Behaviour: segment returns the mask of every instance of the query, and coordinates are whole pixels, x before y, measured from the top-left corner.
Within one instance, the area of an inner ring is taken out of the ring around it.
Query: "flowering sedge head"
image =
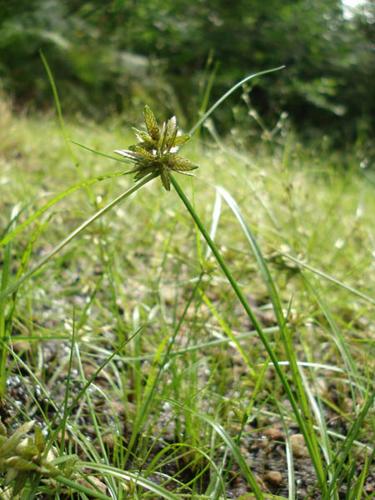
[[[134,129],[139,143],[130,146],[125,150],[115,150],[116,153],[124,157],[135,164],[135,168],[131,171],[135,173],[135,180],[139,180],[151,173],[157,174],[161,179],[163,185],[166,190],[170,190],[170,172],[177,172],[189,175],[189,171],[199,168],[187,159],[177,154],[179,148],[189,140],[190,136],[186,134],[179,134],[175,115],[160,126],[150,108],[146,105],[144,109],[144,120],[147,131]]]

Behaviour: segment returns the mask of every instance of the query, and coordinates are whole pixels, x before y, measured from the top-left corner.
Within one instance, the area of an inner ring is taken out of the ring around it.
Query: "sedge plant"
[[[136,183],[85,221],[65,238],[32,268],[19,277],[13,283],[3,282],[0,294],[0,300],[3,301],[14,294],[22,284],[37,273],[74,239],[80,235],[85,229],[131,195],[154,179],[160,178],[164,190],[170,191],[172,187],[191,217],[199,232],[206,242],[225,277],[254,327],[266,351],[293,410],[294,416],[300,430],[304,437],[315,471],[320,490],[323,498],[337,498],[337,493],[332,485],[329,485],[324,457],[321,451],[321,443],[315,428],[314,418],[298,367],[289,332],[286,326],[287,320],[283,313],[280,300],[265,261],[255,240],[251,234],[246,233],[262,275],[267,285],[273,304],[282,340],[290,369],[290,374],[282,367],[269,339],[220,251],[175,176],[176,172],[190,176],[198,167],[180,154],[180,149],[218,107],[237,89],[250,79],[281,68],[271,70],[248,76],[236,84],[213,105],[198,121],[188,134],[181,134],[178,129],[176,118],[172,118],[160,125],[149,107],[145,105],[144,112],[145,130],[135,130],[137,142],[126,149],[118,149],[114,152],[119,156],[119,160],[132,164],[133,168],[123,171],[120,175],[133,174]],[[265,498],[253,475],[241,456],[239,449],[226,433],[214,423],[209,422],[229,448],[257,498]],[[22,224],[20,231],[13,230],[0,241],[0,247],[9,244],[15,236],[54,204],[50,203],[41,209]],[[82,182],[73,189],[85,187],[88,183]],[[106,154],[93,151],[103,156],[114,157]],[[63,197],[59,196],[54,199],[56,203]],[[236,215],[236,207],[232,202],[232,208]],[[97,177],[93,183],[104,179]],[[72,190],[67,190],[64,194],[68,195]],[[138,428],[143,425],[140,421]]]

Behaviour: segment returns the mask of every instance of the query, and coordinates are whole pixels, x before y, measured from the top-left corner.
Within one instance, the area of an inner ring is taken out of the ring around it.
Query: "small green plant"
[[[0,421],[0,472],[5,474],[5,478],[4,485],[6,489],[2,491],[6,498],[17,498],[17,496],[25,487],[27,483],[31,484],[39,481],[40,478],[47,479],[55,478],[61,475],[65,477],[71,477],[77,457],[73,456],[65,457],[63,461],[58,459],[52,448],[48,449],[46,441],[40,428],[35,425],[35,420],[24,424],[9,435],[5,426]]]
[[[325,428],[319,400],[308,384],[293,336],[293,327],[289,323],[289,310],[284,310],[285,302],[280,295],[268,264],[269,260],[263,252],[234,199],[224,188],[217,188],[218,195],[228,206],[239,223],[267,290],[277,323],[270,331],[263,327],[245,293],[212,234],[206,229],[195,208],[176,179],[175,172],[190,175],[196,166],[179,155],[179,150],[210,115],[234,90],[243,84],[247,77],[232,88],[210,108],[186,135],[180,135],[175,117],[159,125],[149,106],[144,109],[145,130],[136,130],[137,143],[116,152],[119,156],[116,160],[133,163],[134,169],[82,181],[56,197],[0,239],[0,247],[6,245],[57,202],[75,190],[88,186],[106,178],[134,173],[136,182],[83,222],[30,270],[24,266],[13,281],[4,276],[0,292],[0,300],[10,300],[19,286],[43,267],[58,253],[89,226],[153,179],[160,177],[163,187],[170,191],[171,185],[191,216],[199,233],[205,240],[232,290],[241,304],[268,355],[262,362],[262,375],[259,379],[259,389],[263,383],[263,377],[271,365],[281,383],[282,397],[288,399],[294,415],[283,405],[276,405],[283,420],[291,418],[303,436],[315,469],[318,485],[323,499],[339,499],[339,486],[347,481],[348,474],[346,463],[358,438],[360,428],[372,407],[374,395],[369,393],[362,401],[362,410],[357,412],[355,422],[340,446],[336,443],[330,429]],[[75,471],[84,476],[89,469],[108,478],[106,485],[113,499],[126,482],[132,488],[143,488],[162,498],[176,498],[168,490],[148,479],[148,473],[132,472],[132,457],[139,455],[151,472],[158,459],[153,457],[149,466],[142,452],[142,436],[155,409],[157,390],[161,385],[162,377],[167,366],[172,371],[175,357],[182,355],[182,350],[175,350],[174,340],[185,320],[190,301],[182,314],[176,314],[179,320],[172,335],[168,331],[156,350],[143,394],[141,386],[141,375],[135,384],[136,401],[140,403],[134,418],[131,412],[130,440],[119,445],[118,467],[113,467],[100,436],[100,427],[96,422],[94,407],[90,408],[92,419],[95,423],[104,461],[92,445],[90,461],[75,463]],[[174,380],[175,401],[166,391],[168,404],[184,413],[188,422],[200,421],[210,428],[216,439],[226,446],[226,455],[231,456],[230,460],[225,459],[220,467],[215,465],[216,453],[205,457],[207,464],[212,464],[212,481],[210,498],[217,498],[221,489],[225,497],[226,470],[231,470],[231,461],[236,461],[249,487],[258,500],[268,496],[262,492],[240,446],[240,439],[233,439],[230,432],[214,417],[200,412],[198,407],[186,407],[179,393],[179,382]],[[61,474],[55,477],[53,470],[45,472],[38,460],[38,455],[34,455],[29,473],[44,485],[59,483],[89,495],[94,494],[64,475],[61,462],[51,461]],[[297,264],[300,270],[308,270],[372,303],[373,299],[320,272],[289,255],[284,256]],[[257,368],[247,356],[247,344],[243,349],[222,319],[223,329],[242,354],[251,377]],[[191,304],[195,303],[192,296],[202,297],[207,304],[211,304],[201,288],[201,279],[207,272],[206,263],[202,257],[199,261],[201,274],[191,297]],[[215,340],[188,346],[184,353],[215,345],[219,342]],[[134,355],[134,364],[142,376],[140,343]],[[328,307],[318,298],[327,321],[337,329],[330,318]],[[290,476],[290,498],[293,498],[293,463],[289,458]],[[367,464],[358,481],[358,492],[367,472]],[[244,415],[243,426],[252,412],[250,405]],[[77,397],[83,395],[95,377],[94,375]],[[14,459],[7,463],[8,467],[23,463]],[[343,347],[342,352],[350,364],[350,357]],[[96,498],[108,498],[102,493],[96,492]],[[13,457],[23,458],[13,454],[6,457],[5,461]],[[197,430],[197,449],[201,447]],[[172,446],[184,448],[179,441]],[[337,334],[338,346],[344,345]],[[118,491],[115,482],[121,481]],[[360,380],[360,372],[353,380]],[[95,153],[107,157],[105,153]],[[355,374],[355,367],[350,370]],[[359,385],[359,390],[366,393]]]
[[[32,420],[22,425],[11,434],[0,420],[0,474],[4,474],[0,490],[0,498],[6,500],[22,500],[26,498],[34,498],[33,492],[38,489],[39,485],[43,484],[45,491],[56,492],[59,485],[69,495],[78,492],[89,497],[104,500],[108,500],[108,496],[91,487],[95,482],[95,477],[87,473],[87,468],[84,472],[85,464],[79,461],[77,455],[67,454],[60,454],[56,447],[50,446],[41,429]]]
[[[86,220],[57,245],[31,269],[19,276],[11,283],[6,282],[2,284],[0,291],[0,302],[17,291],[20,286],[39,271],[59,252],[88,227],[143,186],[160,175],[164,186],[169,190],[172,171],[189,175],[189,171],[197,168],[191,162],[175,154],[175,149],[181,147],[202,125],[224,101],[247,82],[257,77],[277,71],[284,68],[283,66],[248,75],[234,85],[214,103],[194,125],[188,134],[179,136],[175,118],[172,118],[160,128],[151,110],[146,105],[145,110],[145,120],[147,132],[137,130],[138,144],[129,147],[129,150],[116,150],[119,155],[124,156],[127,160],[136,164],[136,169],[129,171],[123,171],[108,175],[103,175],[76,184],[51,200],[29,217],[21,224],[0,239],[0,248],[10,243],[16,236],[20,234],[32,223],[38,221],[43,214],[64,198],[79,189],[87,187],[102,180],[132,173],[136,173],[137,183],[121,194]],[[54,80],[46,59],[42,56],[52,88],[61,129],[65,140],[68,140],[62,115],[60,102]],[[107,154],[96,151],[79,143],[72,141],[76,145],[103,157],[118,160]],[[131,149],[141,147],[144,154]],[[162,139],[159,146],[158,133]]]
[[[191,137],[187,134],[179,134],[176,117],[174,116],[159,126],[154,114],[150,108],[146,105],[144,109],[144,119],[147,132],[142,130],[134,129],[139,143],[129,146],[128,150],[116,150],[115,152],[136,164],[136,168],[132,172],[136,173],[135,180],[140,180],[151,173],[156,173],[161,179],[163,185],[166,190],[170,191],[170,172],[175,172],[190,175],[187,173],[197,168],[191,161],[176,154],[179,148],[187,142]]]

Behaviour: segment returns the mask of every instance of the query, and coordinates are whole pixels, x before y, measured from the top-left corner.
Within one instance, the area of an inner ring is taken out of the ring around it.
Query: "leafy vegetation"
[[[235,81],[247,73],[286,64],[287,70],[273,75],[272,80],[258,80],[244,91],[248,104],[238,101],[232,112],[231,106],[223,108],[214,116],[221,131],[229,131],[233,126],[246,119],[250,139],[259,134],[256,121],[247,121],[248,112],[257,112],[270,128],[285,111],[295,129],[306,136],[320,135],[324,131],[332,142],[354,140],[363,145],[374,130],[375,103],[374,98],[374,3],[364,0],[355,15],[348,17],[341,0],[267,0],[243,0],[232,3],[223,0],[190,2],[186,0],[101,1],[97,0],[26,0],[3,2],[0,7],[0,74],[4,88],[20,103],[38,108],[49,103],[49,89],[39,57],[39,49],[45,53],[61,89],[65,109],[101,119],[115,111],[123,115],[126,120],[137,120],[138,110],[146,102],[166,116],[177,114],[181,120],[194,121],[209,90],[215,99]]]
[[[15,118],[4,98],[1,116],[1,185],[5,187],[0,218],[2,229],[1,317],[2,359],[1,367],[3,446],[14,428],[12,445],[1,458],[20,466],[20,437],[25,435],[27,470],[2,480],[3,495],[13,495],[22,486],[21,498],[66,498],[74,494],[79,498],[254,498],[370,498],[373,491],[373,334],[374,283],[372,215],[375,210],[372,179],[360,173],[356,157],[346,158],[346,169],[340,170],[342,156],[326,152],[324,144],[312,151],[303,147],[287,129],[279,142],[269,139],[249,153],[240,134],[222,140],[212,123],[205,121],[210,142],[191,141],[184,147],[185,166],[199,165],[198,175],[179,184],[170,169],[164,173],[165,154],[170,156],[179,137],[174,119],[161,130],[149,108],[145,109],[146,130],[136,132],[146,148],[135,145],[118,157],[135,159],[138,182],[129,186],[128,167],[116,171],[111,152],[133,141],[124,134],[121,119],[113,117],[103,125],[59,119],[63,134],[51,118],[25,115]],[[33,418],[44,431],[27,436],[33,424],[18,427]],[[151,180],[164,172],[163,187],[174,187],[169,195]],[[69,137],[101,155],[72,146]],[[192,130],[200,130],[202,119]]]
[[[364,0],[350,13],[341,0],[203,2],[173,1],[25,0],[0,4],[0,340],[0,497],[5,500],[64,499],[266,499],[357,500],[375,497],[374,398],[375,281],[373,220],[375,179],[372,171],[375,100],[373,43],[374,3]],[[58,121],[50,111],[51,89]]]

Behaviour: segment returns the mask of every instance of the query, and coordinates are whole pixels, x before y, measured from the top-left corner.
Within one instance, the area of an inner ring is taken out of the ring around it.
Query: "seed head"
[[[146,105],[144,109],[144,118],[145,126],[147,131],[135,129],[135,133],[138,143],[130,146],[125,150],[115,150],[115,152],[133,163],[136,167],[131,171],[136,174],[134,179],[138,181],[150,173],[156,173],[161,179],[163,185],[166,190],[170,191],[170,173],[171,171],[188,175],[192,175],[188,172],[199,168],[189,160],[176,154],[181,146],[185,144],[191,137],[187,134],[180,134],[177,125],[176,117],[174,116],[159,126],[154,114],[150,108]]]

